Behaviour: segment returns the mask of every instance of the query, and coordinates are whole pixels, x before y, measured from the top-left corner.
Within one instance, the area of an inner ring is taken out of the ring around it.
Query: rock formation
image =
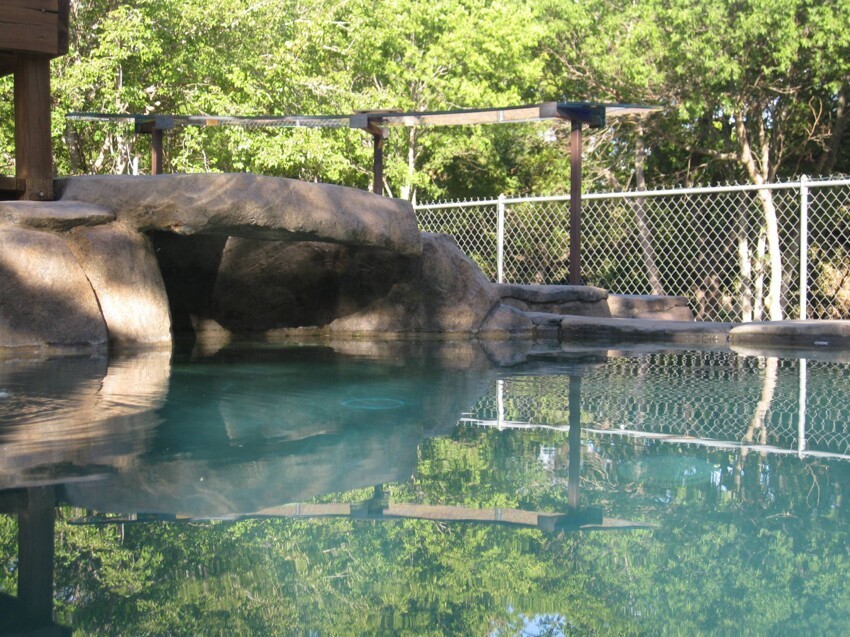
[[[504,336],[559,335],[562,314],[612,317],[607,291],[589,287],[497,285],[490,283],[473,260],[463,254],[451,237],[419,232],[411,203],[344,187],[244,174],[70,177],[57,182],[60,202],[0,202],[0,347],[103,346],[107,344],[168,344],[175,333],[264,334],[418,334]],[[618,297],[617,307],[632,318],[646,312],[687,312],[683,298],[661,307]]]

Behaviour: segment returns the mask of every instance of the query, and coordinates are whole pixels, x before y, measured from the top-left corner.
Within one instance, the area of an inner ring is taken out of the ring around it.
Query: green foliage
[[[18,537],[18,525],[15,516],[0,514],[0,593],[15,595],[17,590],[17,583],[16,556]]]
[[[744,460],[741,486],[734,487],[732,474],[722,477],[722,485],[684,489],[671,500],[661,492],[623,489],[610,474],[585,469],[582,488],[584,502],[659,525],[644,531],[545,534],[538,530],[424,521],[288,520],[251,520],[236,522],[136,524],[97,527],[69,525],[66,520],[84,512],[63,507],[57,526],[56,579],[59,618],[81,634],[298,634],[316,629],[327,635],[517,634],[529,617],[555,616],[579,634],[713,633],[837,632],[850,614],[850,590],[843,574],[850,565],[847,549],[847,513],[834,507],[847,472],[840,467],[774,457],[768,462],[753,455]],[[565,449],[567,434],[487,430],[461,426],[451,438],[436,439],[423,446],[414,481],[389,486],[395,501],[461,504],[466,506],[566,510],[566,490],[556,475],[536,461],[542,446]],[[594,453],[585,451],[585,467],[594,466],[596,453],[612,458],[624,451],[609,438],[596,440]],[[4,556],[14,552],[15,523],[8,516],[0,518]],[[363,491],[335,495],[336,500],[353,501],[370,495]],[[715,453],[711,456],[719,465],[735,462],[734,454]],[[823,491],[818,502],[810,498],[814,486]],[[779,487],[763,476],[781,476]]]
[[[749,178],[737,158],[739,139],[733,121],[742,120],[768,176],[850,170],[845,134],[850,52],[850,8],[846,1],[658,0],[637,3],[615,0],[508,2],[497,0],[336,0],[329,2],[227,0],[212,4],[195,0],[72,0],[70,53],[54,61],[54,133],[58,173],[147,171],[148,139],[134,136],[125,124],[66,124],[64,117],[70,111],[244,115],[348,113],[360,109],[434,110],[519,104],[558,99],[661,103],[668,109],[639,127],[626,122],[591,135],[586,146],[587,183],[594,188],[631,185],[636,177],[636,139],[646,140],[646,178],[654,183]],[[564,192],[568,173],[567,130],[561,123],[544,125],[392,130],[386,145],[386,186],[394,196],[424,199],[504,194]],[[357,131],[186,128],[166,135],[168,171],[248,171],[368,187],[371,138]],[[2,78],[0,86],[0,134],[0,171],[11,172],[13,164],[11,78]]]

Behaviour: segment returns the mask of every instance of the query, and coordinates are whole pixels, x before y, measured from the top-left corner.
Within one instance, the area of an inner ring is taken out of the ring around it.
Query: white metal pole
[[[497,418],[497,426],[499,430],[502,430],[504,422],[504,380],[497,380],[497,409],[498,413]]]
[[[801,321],[807,319],[808,266],[808,207],[809,179],[806,175],[802,175],[800,181],[800,254],[799,261],[800,265],[799,276],[800,281],[799,304],[799,317]]]
[[[497,283],[503,283],[504,239],[505,203],[506,198],[504,194],[500,194],[498,198],[497,209]]]
[[[807,449],[806,432],[806,413],[807,391],[807,359],[802,358],[799,362],[799,404],[798,427],[798,453],[801,457]]]

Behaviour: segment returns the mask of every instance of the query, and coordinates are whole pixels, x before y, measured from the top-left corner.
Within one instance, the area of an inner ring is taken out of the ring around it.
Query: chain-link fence
[[[739,356],[722,352],[694,352],[686,354],[647,354],[634,357],[613,359],[582,375],[580,393],[581,427],[589,433],[660,439],[710,446],[749,447],[768,451],[827,456],[850,460],[850,405],[846,398],[850,392],[850,366],[834,363]],[[516,376],[499,381],[489,393],[482,396],[463,421],[504,428],[549,427],[567,429],[570,415],[570,377],[566,375]]]
[[[798,182],[755,186],[733,186],[583,195],[581,269],[584,284],[599,286],[617,294],[667,294],[687,297],[697,320],[745,321],[782,318],[850,319],[850,179],[810,180],[804,178]],[[422,230],[450,234],[493,281],[532,284],[559,284],[568,282],[570,248],[569,233],[569,196],[561,197],[508,198],[450,203],[422,204],[415,207]]]

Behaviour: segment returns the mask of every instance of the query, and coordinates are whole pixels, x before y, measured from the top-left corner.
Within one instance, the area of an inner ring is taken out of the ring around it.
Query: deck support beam
[[[50,67],[50,57],[45,55],[18,54],[15,61],[14,82],[15,137],[16,159],[16,180],[22,190],[20,199],[29,200],[53,200],[53,164],[51,130]]]

